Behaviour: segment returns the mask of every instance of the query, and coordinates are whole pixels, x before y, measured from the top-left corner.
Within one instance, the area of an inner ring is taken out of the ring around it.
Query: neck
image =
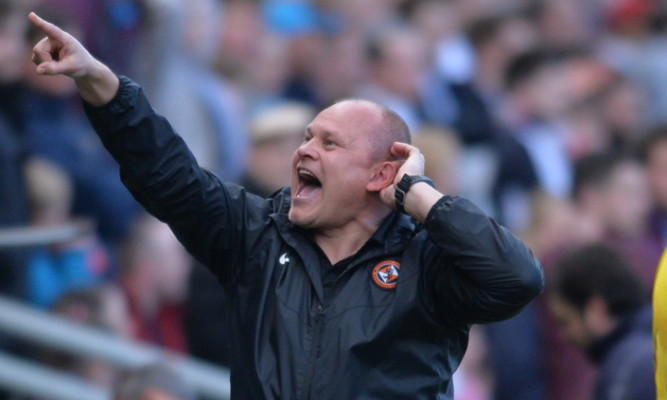
[[[388,208],[383,208],[372,214],[369,218],[361,220],[355,220],[341,227],[319,231],[314,234],[315,241],[328,258],[332,265],[356,253],[371,237],[375,233],[382,223],[391,212]]]

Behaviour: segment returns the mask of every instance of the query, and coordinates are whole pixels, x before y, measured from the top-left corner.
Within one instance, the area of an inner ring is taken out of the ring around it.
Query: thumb
[[[37,73],[41,75],[55,75],[62,74],[64,69],[60,66],[58,62],[54,61],[45,61],[41,63],[36,67]]]

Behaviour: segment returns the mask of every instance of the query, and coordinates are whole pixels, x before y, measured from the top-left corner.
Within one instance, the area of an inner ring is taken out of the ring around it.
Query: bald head
[[[368,100],[351,98],[353,99],[344,99],[335,103],[334,106],[353,107],[361,111],[365,109],[368,113],[367,126],[363,126],[363,131],[368,134],[371,145],[372,152],[371,156],[373,160],[385,160],[393,158],[390,152],[392,144],[395,142],[411,143],[411,137],[409,129],[406,123],[396,112],[381,104]]]

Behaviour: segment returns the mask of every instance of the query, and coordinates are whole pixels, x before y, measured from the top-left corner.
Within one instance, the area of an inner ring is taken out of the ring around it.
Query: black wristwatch
[[[404,205],[405,197],[413,184],[420,182],[425,182],[431,186],[431,187],[435,188],[433,181],[427,177],[423,176],[412,176],[405,173],[402,178],[397,185],[395,192],[394,198],[396,207],[399,211],[405,213]]]

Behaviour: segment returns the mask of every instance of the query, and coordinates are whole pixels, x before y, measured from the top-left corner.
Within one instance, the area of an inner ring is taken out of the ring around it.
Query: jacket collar
[[[413,218],[406,214],[395,211],[389,215],[378,229],[368,241],[384,245],[385,252],[393,252],[400,251],[407,243],[416,231],[421,229]],[[288,215],[290,207],[290,187],[285,187],[272,195],[274,200],[274,211],[270,216],[276,222],[279,229],[284,238],[288,236],[297,234],[301,236],[307,236],[310,234],[303,229],[296,226],[289,221]]]
[[[275,223],[279,233],[285,242],[296,251],[303,260],[308,275],[318,296],[323,300],[323,292],[319,259],[316,252],[316,243],[310,239],[310,233],[290,222],[288,216],[290,205],[290,188],[286,187],[273,195],[274,211],[270,216]],[[351,263],[351,267],[359,264],[369,258],[382,254],[400,253],[406,247],[408,242],[421,227],[409,215],[394,211],[386,219],[357,254],[356,259]]]

